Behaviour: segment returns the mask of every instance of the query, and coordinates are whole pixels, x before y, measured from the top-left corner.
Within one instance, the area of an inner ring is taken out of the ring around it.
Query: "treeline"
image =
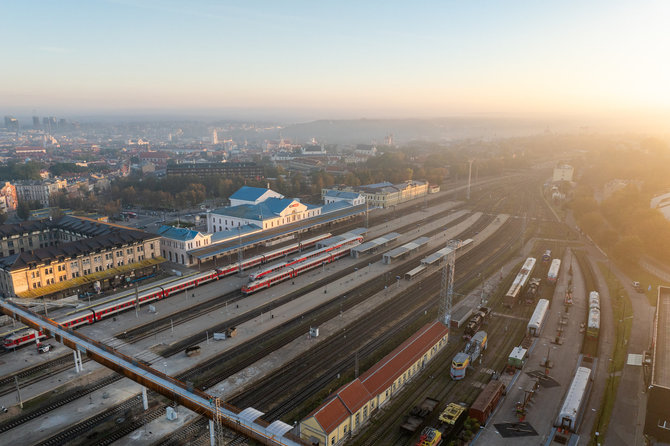
[[[670,178],[667,174],[667,167],[670,157],[667,148],[659,140],[643,140],[639,147],[618,150],[614,149],[598,151],[585,156],[583,160],[584,172],[579,181],[580,186],[575,191],[571,206],[575,217],[582,230],[593,238],[595,242],[622,264],[637,264],[642,255],[648,255],[662,262],[670,262],[670,223],[659,210],[650,208],[651,199],[655,196],[670,190]],[[618,184],[627,184],[623,187],[617,187]],[[626,183],[618,182],[625,179]]]
[[[259,187],[269,187],[288,197],[297,197],[314,201],[320,200],[321,189],[339,185],[356,186],[384,182],[399,183],[411,179],[426,180],[433,184],[441,185],[449,175],[459,178],[468,177],[468,160],[459,154],[438,151],[426,156],[418,149],[388,151],[377,157],[371,158],[364,164],[349,167],[345,174],[332,174],[323,170],[317,172],[307,173],[288,171],[282,167],[273,165],[267,160],[259,160],[264,166],[264,179],[256,181],[237,177],[226,178],[217,176],[203,177],[179,177],[159,178],[151,176],[134,176],[118,179],[112,184],[110,200],[119,200],[124,205],[137,205],[145,207],[170,209],[195,206],[205,199],[226,199],[243,185]],[[499,174],[507,167],[523,167],[523,163],[518,160],[506,160],[502,158],[487,158],[481,157],[474,168],[480,176]]]
[[[23,180],[41,180],[40,172],[46,168],[50,173],[52,177],[82,176],[94,172],[103,172],[109,169],[106,165],[102,164],[86,166],[79,166],[75,163],[55,163],[51,165],[36,161],[28,161],[24,163],[12,162],[0,166],[0,180],[4,181]]]

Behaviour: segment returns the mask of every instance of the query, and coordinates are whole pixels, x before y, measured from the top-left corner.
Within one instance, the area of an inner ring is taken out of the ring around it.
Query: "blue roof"
[[[261,231],[260,227],[254,224],[248,224],[234,229],[216,232],[214,232],[211,239],[213,244],[223,241],[234,239],[238,237],[243,236],[257,232]]]
[[[328,190],[326,194],[326,196],[331,197],[335,197],[349,199],[354,199],[358,198],[362,195],[361,194],[356,192],[340,191],[334,190]]]
[[[185,241],[194,239],[199,233],[198,231],[187,229],[189,228],[178,228],[171,226],[166,225],[162,225],[158,230],[158,234],[164,237],[176,240]]]
[[[248,201],[256,201],[260,197],[271,189],[243,186],[228,198],[233,199]]]
[[[344,201],[336,201],[330,203],[323,206],[322,205],[321,214],[327,214],[327,213],[336,211],[351,207],[353,207],[348,203]]]
[[[366,185],[364,185],[360,187],[367,188],[379,188],[393,186],[393,184],[389,182],[383,182],[379,183]]]
[[[212,213],[219,215],[223,215],[240,218],[251,219],[261,221],[270,218],[275,218],[296,200],[292,199],[271,197],[266,200],[255,205],[246,204],[216,209]]]

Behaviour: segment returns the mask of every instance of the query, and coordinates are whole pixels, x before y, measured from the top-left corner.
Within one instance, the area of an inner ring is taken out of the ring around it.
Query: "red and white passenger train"
[[[345,245],[333,249],[316,257],[311,256],[288,267],[285,267],[276,272],[269,274],[242,287],[241,291],[247,295],[271,286],[299,275],[305,272],[334,261],[349,254],[352,248],[360,244],[360,241],[352,241]]]
[[[171,283],[141,291],[137,297],[133,293],[126,297],[94,306],[54,320],[66,328],[76,328],[82,325],[87,325],[129,309],[133,309],[137,300],[142,304],[162,299],[183,291],[240,272],[240,263],[235,263],[191,276]],[[242,261],[241,269],[245,270],[254,266],[265,263],[313,246],[320,241],[329,238],[332,234],[326,233],[301,242],[292,244],[276,250],[247,259]],[[3,345],[6,349],[12,349],[35,341],[36,330],[30,329],[23,329],[4,338]],[[39,340],[47,336],[39,332]]]
[[[363,242],[363,236],[358,235],[343,240],[310,252],[301,255],[289,260],[289,261],[278,264],[268,267],[249,276],[251,282],[258,280],[267,275],[316,257],[331,251],[347,246],[353,247]]]

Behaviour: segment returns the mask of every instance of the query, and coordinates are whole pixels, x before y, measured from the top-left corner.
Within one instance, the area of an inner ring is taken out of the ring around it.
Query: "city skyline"
[[[221,111],[265,117],[294,116],[306,119],[375,117],[384,118],[420,118],[457,115],[537,115],[661,119],[670,115],[670,88],[664,80],[670,75],[670,66],[664,59],[668,42],[664,27],[670,8],[665,2],[564,2],[559,5],[487,2],[482,3],[432,2],[417,6],[399,2],[367,3],[340,2],[333,4],[294,2],[288,6],[271,2],[245,3],[244,7],[205,1],[188,3],[147,1],[70,2],[6,5],[2,34],[6,43],[0,98],[4,114],[109,113],[191,113],[214,116]]]

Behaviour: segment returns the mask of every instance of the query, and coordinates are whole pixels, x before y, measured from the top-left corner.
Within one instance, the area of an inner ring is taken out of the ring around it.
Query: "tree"
[[[19,203],[17,207],[17,216],[23,220],[27,220],[30,214],[30,208],[28,202],[24,201],[19,202]]]

